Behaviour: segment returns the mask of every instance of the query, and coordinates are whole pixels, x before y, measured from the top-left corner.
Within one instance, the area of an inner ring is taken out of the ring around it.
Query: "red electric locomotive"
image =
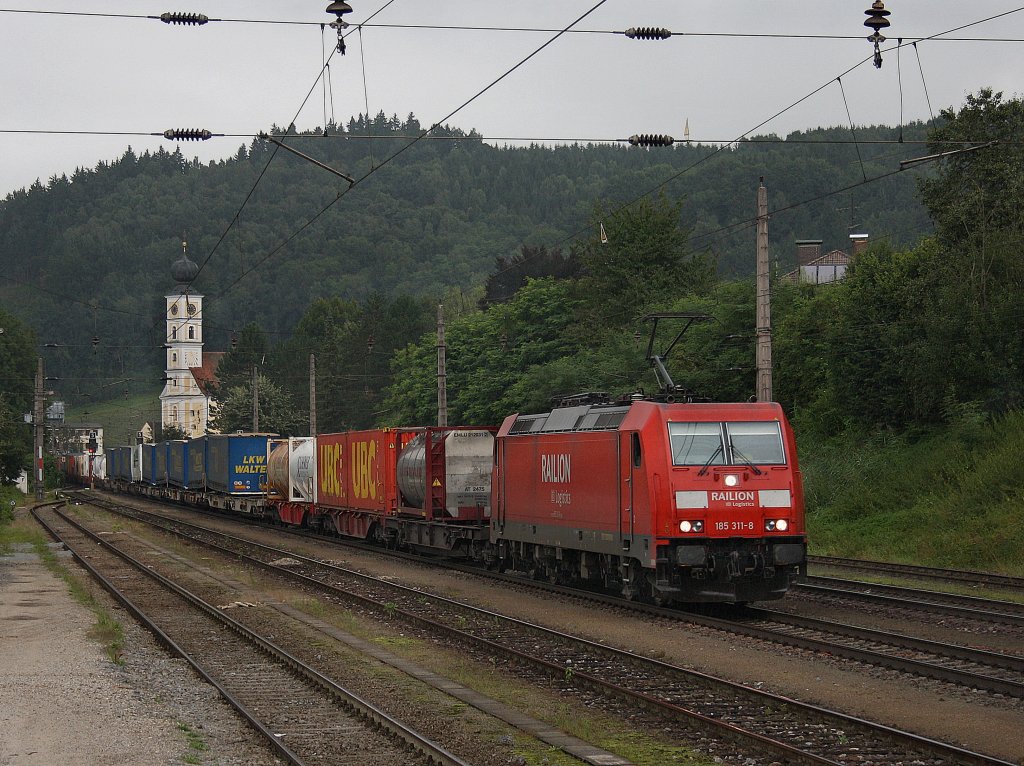
[[[793,433],[780,407],[775,403],[702,404],[635,401],[624,404],[586,404],[557,408],[546,414],[508,416],[497,436],[490,535],[502,566],[559,581],[576,581],[620,589],[627,598],[641,598],[659,602],[743,602],[781,597],[806,564],[803,494]]]

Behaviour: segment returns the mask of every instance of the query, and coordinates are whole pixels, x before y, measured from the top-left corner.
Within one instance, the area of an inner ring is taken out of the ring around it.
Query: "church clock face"
[[[189,303],[187,306],[187,311],[190,316],[195,314],[197,310],[197,306],[193,303]]]
[[[177,316],[179,309],[177,304],[175,303],[176,304],[172,304],[170,308],[170,312],[172,316]]]

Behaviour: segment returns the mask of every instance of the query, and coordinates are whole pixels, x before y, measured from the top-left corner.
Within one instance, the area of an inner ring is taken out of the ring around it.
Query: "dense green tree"
[[[523,245],[520,253],[510,257],[500,256],[496,258],[494,271],[486,278],[481,306],[485,308],[492,304],[508,301],[531,278],[536,279],[550,276],[562,279],[579,277],[580,273],[580,265],[574,253],[564,254],[558,247],[549,251],[544,245],[535,247],[527,245]]]
[[[1024,133],[1024,101],[1018,98],[1004,101],[1001,93],[986,88],[967,96],[965,105],[958,110],[952,108],[942,111],[942,124],[929,133],[929,149],[934,153],[954,152],[941,162],[937,174],[920,183],[922,199],[934,221],[941,241],[948,247],[965,246],[978,250],[987,236],[999,231],[1020,233],[1024,222],[1024,147],[1019,140]],[[966,147],[963,142],[976,142]],[[991,141],[992,146],[980,146]]]
[[[532,380],[531,373],[573,352],[577,348],[569,330],[574,323],[578,300],[570,283],[549,278],[529,281],[509,302],[460,317],[448,324],[446,330],[449,421],[470,424],[497,424],[509,413],[523,406],[540,405],[552,394],[552,379],[537,387],[525,381]],[[396,426],[437,422],[437,396],[436,333],[430,333],[398,350],[392,364],[392,381],[384,399],[385,421]]]
[[[262,367],[266,362],[268,347],[267,334],[257,323],[248,323],[233,341],[234,347],[223,356],[217,368],[217,389],[225,391],[241,386],[250,385],[254,368]]]
[[[159,426],[154,430],[153,443],[159,443],[164,441],[181,440],[189,439],[190,435],[180,426],[172,424],[173,425]]]
[[[484,144],[476,133],[445,125],[434,131],[450,140],[417,142],[393,162],[381,166],[382,157],[423,130],[416,119],[376,114],[288,139],[293,146],[353,175],[376,168],[370,180],[341,198],[323,170],[257,139],[229,159],[205,164],[185,160],[179,151],[130,149],[119,159],[36,183],[0,201],[0,267],[9,279],[0,288],[0,302],[61,347],[48,358],[48,372],[65,380],[149,379],[162,367],[163,296],[172,286],[168,267],[179,256],[181,234],[187,232],[192,257],[205,266],[194,288],[210,296],[204,308],[206,350],[226,350],[231,332],[257,320],[271,338],[287,338],[314,299],[338,297],[361,304],[373,295],[443,296],[449,289],[473,289],[484,282],[498,258],[510,264],[525,247],[567,251],[569,239],[585,225],[597,243],[597,221],[592,221],[593,200],[630,200],[663,184],[669,199],[685,199],[677,218],[692,227],[692,250],[713,253],[722,276],[750,273],[749,242],[720,229],[750,218],[757,176],[769,182],[773,208],[813,197],[861,178],[854,148],[824,141],[841,136],[833,129],[794,134],[790,143],[744,142],[728,151],[695,144],[648,150],[610,146],[498,147]],[[853,215],[874,236],[888,236],[899,244],[911,243],[931,228],[921,206],[913,200],[910,174],[900,174],[836,202],[827,198],[772,216],[773,258],[791,264],[794,238],[815,237],[842,242]],[[884,146],[865,145],[860,148],[868,175],[889,169]],[[615,204],[606,202],[602,214],[612,250],[624,241],[616,232]],[[866,128],[857,132],[865,139],[894,137],[892,128]],[[394,134],[392,144],[362,140],[353,134]],[[73,385],[59,394],[70,401],[81,395]],[[922,134],[923,126],[906,126],[908,139]]]
[[[680,226],[682,202],[671,203],[663,195],[655,199],[643,198],[626,207],[613,210],[599,206],[595,214],[605,237],[580,241],[576,253],[586,272],[580,283],[581,292],[587,296],[589,320],[601,326],[620,326],[645,313],[649,307],[681,295],[705,293],[715,283],[714,263],[706,256],[694,254],[689,244],[689,231]]]
[[[6,484],[14,481],[31,463],[32,440],[30,428],[24,422],[23,415],[32,409],[36,361],[34,333],[23,323],[5,310],[0,309],[0,483]]]
[[[265,433],[273,433],[285,436],[305,434],[308,423],[306,419],[295,406],[286,391],[266,377],[259,373],[258,377],[259,395],[259,431]],[[232,433],[236,431],[252,432],[253,420],[253,390],[251,385],[245,386],[240,385],[227,389],[212,418],[211,428],[221,433]]]

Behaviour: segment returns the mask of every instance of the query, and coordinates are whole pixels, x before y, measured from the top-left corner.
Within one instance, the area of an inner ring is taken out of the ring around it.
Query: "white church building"
[[[210,408],[212,400],[209,394],[209,384],[215,381],[215,371],[223,353],[203,353],[203,295],[190,291],[190,283],[197,276],[200,267],[187,256],[187,243],[182,241],[183,254],[171,267],[172,276],[178,284],[177,288],[166,296],[166,338],[165,342],[166,356],[165,386],[160,396],[161,406],[161,422],[163,427],[177,426],[189,437],[203,436],[209,431]]]

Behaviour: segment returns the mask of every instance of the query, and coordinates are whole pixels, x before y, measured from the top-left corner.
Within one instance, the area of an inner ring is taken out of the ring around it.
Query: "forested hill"
[[[0,285],[0,303],[38,329],[41,341],[88,348],[94,337],[103,345],[124,349],[115,357],[122,370],[139,369],[140,356],[162,343],[162,295],[173,286],[168,267],[180,255],[182,234],[187,236],[191,258],[206,265],[194,286],[207,296],[207,349],[224,349],[230,330],[255,320],[270,333],[288,333],[315,297],[332,296],[362,300],[372,293],[438,295],[451,286],[478,286],[493,269],[496,258],[513,255],[524,245],[568,248],[573,238],[598,236],[593,213],[598,202],[608,211],[662,185],[669,199],[685,199],[681,224],[693,229],[692,247],[714,253],[722,276],[748,275],[754,268],[753,227],[721,231],[755,216],[757,178],[764,176],[771,209],[782,209],[891,171],[920,147],[865,143],[850,145],[850,130],[835,128],[790,135],[785,142],[746,141],[730,149],[684,144],[650,149],[604,145],[504,148],[484,144],[478,134],[445,127],[385,163],[422,130],[412,114],[405,121],[380,115],[372,121],[361,117],[317,135],[294,136],[288,144],[361,181],[346,194],[347,182],[262,140],[240,148],[234,158],[206,165],[186,161],[179,150],[137,155],[130,149],[119,159],[13,193],[0,203],[0,269],[11,278]],[[794,239],[822,238],[826,249],[845,247],[850,227],[896,244],[914,243],[931,225],[916,197],[913,174],[903,173],[773,215],[771,223],[772,257],[784,269],[793,262]],[[858,140],[896,139],[895,128],[859,128]],[[924,137],[925,127],[917,124],[903,129],[907,139]],[[221,238],[252,189],[252,196],[226,237]]]

